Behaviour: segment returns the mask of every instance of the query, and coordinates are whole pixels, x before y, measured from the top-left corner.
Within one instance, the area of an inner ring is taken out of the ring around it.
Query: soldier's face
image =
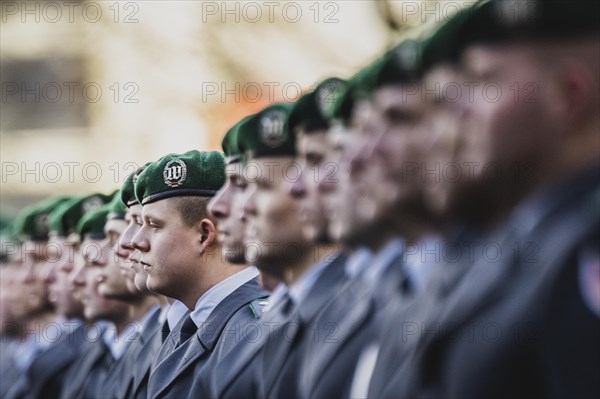
[[[46,264],[45,250],[46,248],[46,242],[36,242],[28,241],[23,244],[23,258],[21,266],[20,276],[18,283],[22,291],[20,295],[21,299],[18,302],[18,315],[25,318],[50,309],[50,304],[48,300],[48,292],[46,283],[44,282],[43,271]]]
[[[86,287],[83,291],[82,298],[82,302],[84,306],[84,315],[85,319],[90,321],[105,320],[115,321],[120,320],[128,313],[128,306],[126,302],[107,298],[99,292],[99,286],[103,277],[100,276],[102,272],[102,268],[88,265],[86,268]]]
[[[353,247],[363,243],[365,231],[364,226],[373,218],[374,204],[365,184],[366,180],[365,176],[373,164],[366,163],[352,162],[356,152],[367,143],[361,132],[365,119],[369,112],[366,108],[366,102],[357,106],[350,129],[339,126],[333,126],[327,136],[330,141],[330,150],[326,162],[336,168],[334,173],[327,176],[319,183],[319,189],[323,195],[325,206],[329,219],[329,232],[334,241]]]
[[[198,278],[197,274],[198,264],[201,260],[202,255],[200,249],[202,241],[202,230],[197,226],[188,226],[184,224],[180,212],[174,205],[172,197],[144,205],[142,214],[143,224],[132,240],[133,246],[141,251],[140,263],[148,275],[147,285],[150,290],[174,298],[179,299],[183,295],[189,295],[191,290],[195,290],[195,283]]]
[[[86,320],[93,321],[105,319],[106,320],[120,320],[128,311],[128,306],[126,302],[108,299],[99,293],[99,287],[103,280],[102,275],[104,267],[101,263],[102,261],[99,255],[99,251],[102,241],[98,240],[85,240],[82,244],[82,256],[80,260],[76,262],[75,268],[71,276],[71,280],[75,287],[80,300],[84,307],[84,315]]]
[[[245,227],[241,217],[245,200],[245,194],[247,187],[247,183],[243,175],[241,162],[231,162],[226,167],[226,180],[225,184],[210,201],[208,205],[208,211],[217,219],[219,235],[219,240],[222,244],[222,255],[228,262],[235,263],[245,263],[244,248],[244,237]]]
[[[10,263],[8,265],[4,266],[0,270],[0,333],[5,333],[5,328],[9,328],[19,320],[15,316],[13,308],[14,307],[13,303],[19,294],[15,276],[18,276],[18,266]]]
[[[329,243],[328,224],[323,199],[318,187],[321,180],[330,178],[337,165],[326,163],[326,157],[328,150],[327,130],[306,134],[300,133],[297,137],[297,150],[298,154],[296,158],[299,168],[300,176],[291,183],[291,195],[299,201],[299,214],[305,236],[309,241],[320,243]]]
[[[127,226],[120,237],[116,251],[117,255],[125,261],[121,265],[121,269],[128,278],[128,286],[131,292],[139,291],[142,292],[148,292],[147,281],[148,275],[143,269],[139,262],[141,254],[139,250],[135,249],[132,245],[132,240],[135,235],[140,229],[142,225],[142,205],[131,205],[126,215]]]
[[[401,86],[389,86],[377,90],[364,113],[364,122],[359,131],[363,137],[357,141],[357,147],[351,162],[351,176],[362,180],[372,204],[373,209],[371,218],[365,221],[365,230],[370,226],[377,226],[388,223],[402,212],[411,212],[422,202],[423,188],[421,177],[421,169],[425,151],[422,138],[424,133],[422,124],[426,110],[426,106],[417,94],[408,95]]]
[[[435,97],[429,99],[430,103],[426,120],[426,131],[422,137],[425,141],[426,155],[426,169],[434,173],[422,173],[425,181],[425,202],[432,213],[443,216],[452,209],[455,195],[454,191],[459,190],[462,185],[456,178],[465,172],[464,168],[458,165],[456,155],[459,135],[461,131],[462,115],[469,99],[467,95],[458,96],[458,91],[443,90],[444,88],[459,87],[464,80],[462,75],[456,68],[449,65],[440,65],[430,71],[425,78],[423,84],[428,88],[440,87]]]
[[[106,238],[101,243],[101,256],[104,267],[100,276],[101,282],[99,286],[99,292],[106,297],[114,299],[128,300],[139,297],[139,291],[132,292],[127,285],[128,279],[120,270],[127,267],[125,260],[116,254],[116,250],[120,237],[128,224],[124,220],[116,219],[111,219],[106,222],[105,229]]]
[[[129,259],[130,252],[121,245],[121,243],[125,234],[132,222],[132,219],[129,210],[126,214],[124,219],[126,224],[124,232],[120,235],[119,239],[114,248],[115,254],[121,259],[120,266],[120,271],[125,279],[126,284],[129,291],[134,294],[138,294],[140,291],[135,284],[135,272],[131,264],[132,263]]]
[[[524,173],[526,168],[536,168],[540,166],[547,151],[556,141],[553,119],[541,117],[550,111],[547,105],[552,96],[552,88],[547,79],[547,72],[538,58],[532,44],[511,44],[495,47],[474,46],[464,53],[463,64],[467,79],[478,83],[473,100],[466,102],[464,117],[457,143],[456,160],[460,165],[472,164],[472,180],[474,184],[488,186],[504,182],[510,185],[522,183],[517,179],[533,177]]]
[[[74,246],[73,259],[72,263],[66,264],[63,270],[68,273],[69,282],[73,297],[78,302],[82,303],[82,292],[86,283],[85,276],[85,261],[83,257],[81,242],[78,245]]]
[[[51,262],[47,271],[45,278],[48,285],[48,299],[54,306],[58,314],[62,315],[66,318],[83,318],[83,308],[80,302],[74,298],[71,284],[69,278],[69,273],[73,270],[74,252],[79,247],[75,245],[78,241],[69,241],[69,237],[56,237],[54,242],[59,245],[60,251],[60,256],[56,262]]]
[[[247,220],[246,239],[248,262],[255,264],[259,267],[267,269],[275,265],[280,268],[304,256],[309,245],[309,241],[305,238],[298,214],[298,204],[292,197],[290,193],[290,185],[296,176],[297,166],[294,162],[294,157],[262,157],[249,163],[248,171],[249,191],[244,210]]]

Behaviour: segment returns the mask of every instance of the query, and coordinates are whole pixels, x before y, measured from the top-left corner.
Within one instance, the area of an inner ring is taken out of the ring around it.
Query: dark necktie
[[[102,346],[101,354],[88,374],[81,392],[81,397],[98,397],[100,392],[102,391],[103,384],[110,370],[116,362],[109,348],[102,341],[98,344]]]
[[[162,326],[161,333],[162,340],[163,344],[170,333],[170,331],[171,331],[167,320],[166,319]]]
[[[282,297],[280,300],[279,312],[284,316],[288,316],[294,307],[294,304],[292,299],[290,295],[286,292]]]
[[[398,283],[398,290],[401,294],[406,295],[413,295],[415,292],[415,288],[410,276],[404,264],[400,265],[400,269]]]
[[[179,341],[176,347],[178,347],[182,344],[186,342],[189,338],[197,332],[198,328],[192,319],[190,314],[188,315],[185,320],[181,328],[179,336]]]

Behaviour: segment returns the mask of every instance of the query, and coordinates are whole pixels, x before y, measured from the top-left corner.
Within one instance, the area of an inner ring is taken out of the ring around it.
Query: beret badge
[[[178,159],[173,159],[166,164],[163,170],[163,176],[165,185],[171,188],[176,188],[182,186],[185,182],[187,178],[187,166],[182,160]]]
[[[88,198],[83,201],[81,205],[83,212],[83,213],[87,213],[93,211],[97,209],[104,204],[104,202],[101,197],[95,196],[91,196],[93,197]]]
[[[285,124],[287,116],[286,113],[280,110],[272,110],[264,114],[259,122],[260,124],[259,129],[260,137],[263,143],[272,148],[278,147],[280,145],[285,141],[286,137]]]

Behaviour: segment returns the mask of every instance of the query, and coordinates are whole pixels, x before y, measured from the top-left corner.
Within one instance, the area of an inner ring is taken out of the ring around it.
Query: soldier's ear
[[[205,218],[200,221],[199,225],[201,237],[200,248],[200,253],[202,254],[206,252],[208,247],[214,243],[217,239],[217,231],[214,223],[208,218]]]
[[[596,112],[597,101],[594,101],[595,92],[598,88],[597,78],[593,77],[593,72],[584,63],[573,60],[569,60],[562,65],[559,73],[560,85],[559,89],[564,121],[572,126],[582,120],[587,120],[589,115]]]

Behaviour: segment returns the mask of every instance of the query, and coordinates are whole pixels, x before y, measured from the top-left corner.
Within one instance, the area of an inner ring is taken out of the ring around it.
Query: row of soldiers
[[[2,356],[0,382],[2,398],[325,398],[600,397],[600,82],[599,2],[591,1],[524,1],[491,0],[469,5],[419,40],[405,40],[346,81],[331,77],[293,103],[274,103],[234,124],[224,135],[222,152],[198,151],[167,155],[140,168],[113,194],[52,198],[21,211],[13,225],[20,242],[6,244],[2,277]]]

